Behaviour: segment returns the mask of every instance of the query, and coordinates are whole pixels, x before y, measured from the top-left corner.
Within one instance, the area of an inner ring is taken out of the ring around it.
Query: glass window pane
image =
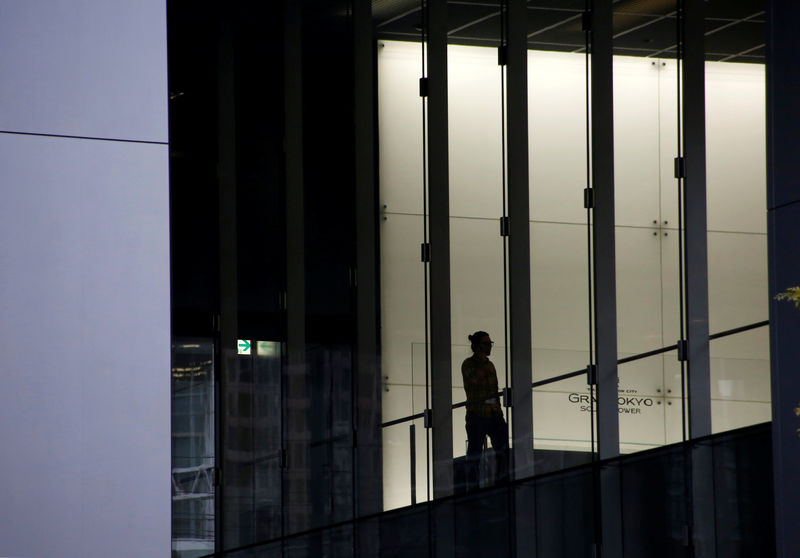
[[[712,426],[713,432],[720,432],[771,420],[770,366],[768,348],[768,326],[713,340],[710,345],[711,362]]]
[[[556,2],[559,12],[534,12],[538,17],[529,18],[528,87],[531,268],[532,358],[534,382],[577,370],[585,370],[590,361],[589,346],[589,273],[587,216],[583,196],[587,185],[587,56],[582,50],[584,35],[571,12],[575,5],[569,2]],[[550,384],[533,390],[534,471],[538,474],[586,462],[591,459],[592,443],[590,400],[585,374],[577,378]]]
[[[705,120],[706,128],[709,327],[711,334],[767,320],[769,316],[766,190],[766,112],[764,30],[765,17],[763,2],[756,0],[734,12],[712,3],[706,6]],[[710,341],[712,432],[718,432],[770,420],[769,341],[768,326]]]
[[[506,346],[507,342],[505,300],[506,279],[504,238],[500,232],[500,219],[506,210],[505,199],[503,116],[504,68],[498,64],[496,48],[466,46],[450,44],[448,48],[448,95],[450,202],[450,275],[453,403],[463,402],[479,393],[485,402],[478,406],[459,407],[453,414],[453,455],[469,489],[490,485],[507,474],[508,417],[495,394],[507,386]],[[482,14],[471,14],[491,36],[499,38],[502,23],[498,4],[476,7]],[[495,346],[477,345],[478,353],[474,353],[468,336],[480,331],[487,333]],[[475,371],[464,378],[462,369]],[[484,351],[490,364],[480,360]],[[460,13],[457,5],[449,13]],[[450,42],[459,40],[451,35]]]
[[[380,148],[380,199],[382,214],[380,222],[381,340],[383,388],[382,396],[382,421],[387,422],[425,411],[428,379],[426,362],[424,268],[420,258],[420,247],[424,241],[423,189],[422,110],[418,84],[422,72],[420,43],[380,41],[378,45],[378,93]],[[385,510],[407,505],[412,502],[408,422],[383,429],[383,473]],[[426,431],[420,421],[414,421],[416,432],[414,445],[416,452],[414,469],[417,481],[413,501],[423,501],[427,496]]]
[[[579,376],[538,387],[533,389],[534,435],[534,452],[535,472],[539,474],[590,462],[592,458],[593,441],[596,445],[596,398],[587,385],[585,373]],[[563,354],[548,354],[556,362],[562,363],[571,355]],[[592,426],[592,411],[595,418],[595,432],[593,437]],[[585,354],[572,356],[585,356]]]
[[[214,479],[215,469],[214,344],[209,340],[176,339],[172,347],[172,553],[177,558],[187,558],[214,552],[215,499]]]
[[[622,453],[630,453],[658,447],[682,439],[680,371],[676,350],[648,357],[619,365],[619,382],[618,399],[620,426],[620,449]],[[621,358],[629,356],[621,354]]]

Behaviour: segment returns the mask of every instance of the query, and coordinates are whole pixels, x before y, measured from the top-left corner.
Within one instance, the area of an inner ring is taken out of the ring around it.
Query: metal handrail
[[[617,365],[623,364],[676,350],[678,346],[676,342],[676,344],[671,345],[623,358],[617,360]],[[709,340],[713,340],[755,329],[769,325],[769,320],[757,322],[709,335]],[[532,383],[531,388],[535,388],[582,375],[587,373],[587,369],[582,369],[537,381]],[[381,426],[383,428],[423,418],[426,413],[422,412],[382,423]],[[451,409],[459,408],[467,405],[468,400],[451,405]],[[494,397],[501,397],[504,392],[498,392]]]

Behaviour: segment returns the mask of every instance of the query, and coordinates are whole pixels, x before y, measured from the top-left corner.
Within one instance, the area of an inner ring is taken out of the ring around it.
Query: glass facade
[[[216,484],[214,389],[214,345],[210,340],[185,340],[173,342],[172,355],[172,513],[173,517],[172,540],[173,556],[177,558],[189,558],[207,554],[214,549],[215,513],[214,488]]]
[[[182,453],[205,456],[212,480],[203,504],[205,531],[214,535],[214,550],[229,556],[410,555],[477,555],[483,550],[509,554],[535,546],[543,556],[591,556],[602,538],[640,555],[686,555],[686,524],[727,517],[728,510],[705,510],[693,484],[726,476],[707,461],[727,432],[770,420],[765,201],[765,63],[755,34],[730,35],[726,27],[764,25],[757,6],[734,15],[712,0],[701,14],[678,3],[573,2],[432,2],[395,7],[369,2],[330,2],[320,9],[302,4],[283,6],[283,20],[273,18],[269,44],[259,43],[253,21],[230,9],[204,22],[219,34],[213,60],[215,142],[221,171],[214,201],[216,276],[196,287],[209,294],[199,310],[183,303],[172,320],[187,334],[199,315],[208,322],[202,347],[210,356],[205,383],[205,428],[214,425],[202,452],[193,446]],[[283,87],[263,103],[243,68],[267,60],[284,69]],[[472,359],[480,365],[481,400],[470,399]],[[192,513],[175,504],[175,541]],[[644,507],[655,502],[659,520],[640,525]],[[175,410],[172,434],[177,443],[184,419]],[[472,529],[477,517],[490,518],[486,531]],[[469,335],[490,336],[490,351]]]
[[[679,441],[689,436],[687,370],[676,349],[645,355],[685,340],[686,230],[683,195],[684,179],[675,174],[675,159],[683,154],[682,78],[676,43],[679,22],[673,11],[654,22],[651,13],[621,5],[615,8],[613,79],[617,333],[619,358],[627,362],[618,369],[620,452],[628,453]],[[528,50],[531,275],[533,350],[531,357],[534,383],[584,368],[591,359],[591,231],[587,241],[587,212],[582,203],[588,175],[587,147],[591,139],[587,91],[591,62],[578,42],[571,52]],[[486,329],[497,339],[493,354],[500,391],[508,385],[507,302],[505,255],[499,220],[505,214],[504,67],[497,64],[497,48],[449,44],[447,49],[450,194],[450,291],[454,404],[465,399],[457,363],[470,355],[467,334]],[[418,250],[425,232],[424,128],[418,88],[424,49],[419,42],[383,41],[378,44],[378,91],[380,146],[382,344],[384,348],[384,421],[424,412],[430,381],[426,375],[425,285]],[[712,334],[764,321],[767,313],[764,220],[765,210],[763,61],[754,56],[741,63],[705,57],[706,135],[708,222],[708,324]],[[712,422],[715,433],[769,419],[767,330],[763,329],[711,342]],[[590,459],[595,438],[592,416],[597,398],[587,389],[585,376],[544,384],[533,391],[534,452],[584,452],[566,461]],[[393,485],[408,483],[408,475],[395,474],[396,454],[408,454],[406,443],[393,443],[393,436],[407,437],[406,431],[394,425],[386,429],[384,472],[385,506],[389,509],[408,502]],[[741,411],[723,411],[727,382],[715,379],[735,362],[752,371],[740,380],[761,404],[762,414],[754,414],[743,399]],[[457,461],[465,454],[464,407],[453,407],[453,458]],[[426,449],[424,436],[416,435],[417,469]],[[651,39],[646,48],[633,49],[631,34]],[[406,351],[394,352],[400,338],[405,338]],[[411,371],[411,384],[402,378],[402,370]]]

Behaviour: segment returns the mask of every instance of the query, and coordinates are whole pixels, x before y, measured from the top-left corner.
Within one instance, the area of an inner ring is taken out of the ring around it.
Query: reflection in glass
[[[172,553],[175,558],[193,558],[214,551],[214,518],[215,450],[214,423],[214,346],[210,340],[193,341],[177,339],[172,346]]]
[[[686,490],[687,486],[685,453],[682,447],[674,446],[630,457],[620,463],[621,484],[626,488],[622,502],[623,543],[627,552],[637,556],[680,557],[689,556],[688,549],[684,544],[684,530],[687,520]]]
[[[595,554],[594,536],[597,520],[595,516],[596,502],[595,477],[589,467],[582,467],[572,470],[536,478],[516,487],[520,494],[535,499],[536,510],[533,525],[536,535],[537,556],[556,556],[589,558]]]
[[[253,492],[255,503],[256,536],[258,540],[273,538],[281,535],[281,444],[282,434],[281,377],[281,343],[268,341],[254,341],[255,355],[253,359],[254,371],[254,414],[253,418],[254,440],[253,456],[254,464]]]
[[[224,425],[225,430],[224,497],[223,506],[224,514],[225,545],[230,548],[276,537],[282,534],[282,423],[281,386],[281,343],[259,340],[252,340],[249,354],[238,354],[225,385],[226,395]]]

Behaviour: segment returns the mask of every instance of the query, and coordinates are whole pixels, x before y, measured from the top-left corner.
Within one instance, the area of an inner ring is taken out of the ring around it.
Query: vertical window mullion
[[[436,499],[453,493],[452,393],[450,279],[448,99],[447,60],[447,0],[430,0],[428,26],[428,155],[430,250],[430,326],[432,442],[433,494]]]
[[[527,6],[525,0],[508,0],[508,15],[507,118],[509,236],[509,305],[512,397],[513,478],[522,478],[533,474],[533,451],[532,394],[532,365],[530,255],[528,131]]]

